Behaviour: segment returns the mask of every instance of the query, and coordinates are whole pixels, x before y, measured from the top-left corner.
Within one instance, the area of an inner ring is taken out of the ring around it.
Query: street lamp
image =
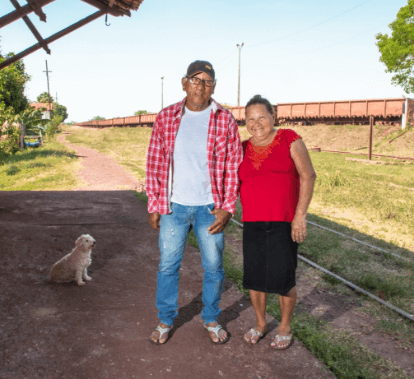
[[[161,77],[161,84],[162,82],[161,88],[162,86],[161,91],[162,89],[161,93],[161,97],[162,103],[161,109],[163,109],[163,81],[164,77]]]
[[[237,103],[239,107],[240,105],[240,71],[241,53],[241,48],[243,47],[244,43],[240,43],[242,44],[237,44],[237,46],[239,50],[239,62],[238,79],[238,94]]]

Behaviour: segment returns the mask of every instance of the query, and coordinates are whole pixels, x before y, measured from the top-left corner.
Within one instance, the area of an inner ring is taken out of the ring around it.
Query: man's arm
[[[238,170],[243,158],[243,151],[238,129],[238,125],[232,114],[229,117],[229,131],[227,143],[227,158],[224,164],[225,177],[224,180],[225,194],[222,209],[227,211],[234,215],[236,208],[236,203],[239,192],[239,185]]]
[[[243,152],[238,129],[237,123],[232,115],[229,116],[229,130],[227,144],[227,159],[224,164],[225,177],[224,182],[225,191],[224,192],[224,201],[221,209],[214,209],[211,213],[216,216],[216,221],[208,228],[209,234],[215,234],[223,230],[235,212],[240,183],[238,177],[238,169],[242,161],[243,156]]]
[[[160,179],[162,174],[162,170],[164,158],[163,145],[163,141],[161,129],[162,119],[159,113],[154,123],[150,141],[147,154],[146,171],[146,193],[148,197],[148,213],[156,213],[159,211],[158,206],[158,201],[160,194],[160,190],[161,184]]]

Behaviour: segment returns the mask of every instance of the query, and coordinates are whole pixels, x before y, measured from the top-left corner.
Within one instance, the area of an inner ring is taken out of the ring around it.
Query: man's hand
[[[215,234],[221,232],[225,228],[232,216],[233,215],[229,212],[222,209],[215,209],[211,211],[211,214],[215,215],[216,219],[217,220],[206,229],[209,231],[209,234]]]
[[[154,229],[158,231],[160,230],[160,221],[161,217],[158,211],[155,213],[149,213],[148,219],[150,226]]]

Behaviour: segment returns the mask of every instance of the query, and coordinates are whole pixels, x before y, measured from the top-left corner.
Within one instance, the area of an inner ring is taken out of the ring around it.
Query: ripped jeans
[[[159,237],[159,245],[161,256],[157,278],[157,285],[156,306],[159,312],[158,317],[161,322],[171,326],[178,313],[178,294],[179,272],[185,246],[187,235],[192,224],[201,253],[202,266],[204,270],[203,291],[202,299],[204,304],[201,316],[205,324],[215,322],[221,311],[219,307],[223,287],[224,275],[223,263],[224,235],[223,231],[212,235],[208,234],[207,229],[217,218],[209,212],[214,208],[214,203],[200,206],[187,206],[176,203],[172,203],[171,207],[172,213],[165,215],[161,215],[161,223]]]

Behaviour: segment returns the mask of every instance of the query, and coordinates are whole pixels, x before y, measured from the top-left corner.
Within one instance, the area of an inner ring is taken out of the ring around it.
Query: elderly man
[[[156,302],[160,323],[150,337],[150,341],[156,344],[164,344],[168,339],[170,330],[177,315],[179,271],[188,232],[193,227],[201,252],[202,266],[204,270],[203,293],[202,299],[204,304],[201,316],[213,342],[219,344],[227,342],[228,336],[226,332],[217,322],[217,318],[221,312],[219,305],[221,298],[224,276],[223,264],[224,234],[223,230],[234,213],[239,187],[237,172],[242,159],[242,149],[237,124],[231,113],[211,98],[216,84],[214,69],[210,63],[205,61],[195,61],[189,65],[186,76],[182,80],[183,89],[187,95],[182,101],[163,109],[158,115],[154,124],[147,157],[146,174],[146,190],[148,197],[149,222],[152,228],[159,231],[159,245],[161,256],[157,278],[157,289]]]

